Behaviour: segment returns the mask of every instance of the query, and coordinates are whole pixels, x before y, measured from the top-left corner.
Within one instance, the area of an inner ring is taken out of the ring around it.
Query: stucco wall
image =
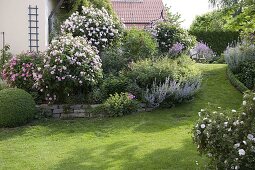
[[[50,10],[52,9],[48,9],[48,5],[51,8],[52,4],[51,0],[0,0],[0,32],[5,32],[6,45],[8,43],[11,47],[11,52],[14,54],[20,53],[20,52],[29,50],[29,22],[29,18],[28,14],[29,12],[28,8],[30,4],[33,7],[38,6],[38,11],[39,17],[38,15],[39,25],[39,50],[42,51],[46,49],[48,45],[48,17]],[[2,35],[0,35],[0,49],[2,49]]]

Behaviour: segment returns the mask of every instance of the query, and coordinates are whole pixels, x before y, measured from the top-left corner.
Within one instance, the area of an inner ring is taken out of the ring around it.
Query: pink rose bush
[[[42,79],[37,79],[35,86],[38,90],[44,93],[46,97],[45,99],[50,102],[56,101],[64,101],[67,96],[75,94],[79,92],[83,92],[90,86],[96,84],[101,77],[102,77],[101,60],[97,53],[96,49],[90,45],[88,43],[86,39],[82,37],[72,37],[70,34],[65,36],[61,36],[53,41],[52,42],[43,61],[43,68],[41,74],[43,75]]]
[[[61,30],[62,34],[71,33],[74,37],[79,36],[81,36],[88,39],[89,44],[90,44],[98,48],[100,51],[113,41],[115,38],[119,36],[119,32],[115,22],[112,16],[108,14],[108,13],[103,7],[101,10],[96,8],[90,7],[91,8],[81,7],[83,8],[81,13],[77,12],[73,13],[63,24],[61,27]]]
[[[31,52],[32,53],[28,52],[29,53],[23,53],[19,55],[15,56],[12,57],[9,61],[9,62],[4,65],[3,68],[1,75],[3,80],[4,80],[8,83],[10,87],[17,87],[25,90],[29,92],[33,91],[33,86],[36,81],[42,78],[42,74],[40,74],[41,68],[40,66],[42,62],[43,54],[39,54]]]

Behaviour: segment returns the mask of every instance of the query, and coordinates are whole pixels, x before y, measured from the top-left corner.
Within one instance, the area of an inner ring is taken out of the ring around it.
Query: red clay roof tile
[[[145,24],[145,25],[156,19],[160,18],[162,10],[164,9],[164,6],[162,0],[111,0],[113,9],[114,9],[117,14],[124,24],[133,24],[137,23],[141,24]]]

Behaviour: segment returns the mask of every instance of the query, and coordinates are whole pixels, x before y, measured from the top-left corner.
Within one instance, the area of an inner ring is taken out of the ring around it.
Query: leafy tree
[[[226,28],[230,28],[235,30],[240,31],[254,41],[255,31],[255,5],[254,0],[209,0],[210,3],[221,8],[224,8],[228,10],[228,12],[226,16],[227,24],[226,23]]]

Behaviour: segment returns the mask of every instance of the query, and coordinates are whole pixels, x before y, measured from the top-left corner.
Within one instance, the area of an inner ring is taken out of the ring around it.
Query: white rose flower
[[[240,147],[240,143],[238,143],[234,145],[235,150],[236,149]]]
[[[247,102],[245,101],[243,101],[243,106],[246,106]]]
[[[228,122],[224,122],[224,126],[227,127],[228,126]]]
[[[238,112],[237,111],[233,109],[232,112],[234,113]]]
[[[201,127],[203,129],[207,126],[205,124],[201,124],[200,128]]]
[[[252,134],[248,134],[247,138],[250,140],[253,140],[254,136]]]
[[[246,152],[245,151],[244,149],[239,149],[238,152],[240,156],[244,156]]]

